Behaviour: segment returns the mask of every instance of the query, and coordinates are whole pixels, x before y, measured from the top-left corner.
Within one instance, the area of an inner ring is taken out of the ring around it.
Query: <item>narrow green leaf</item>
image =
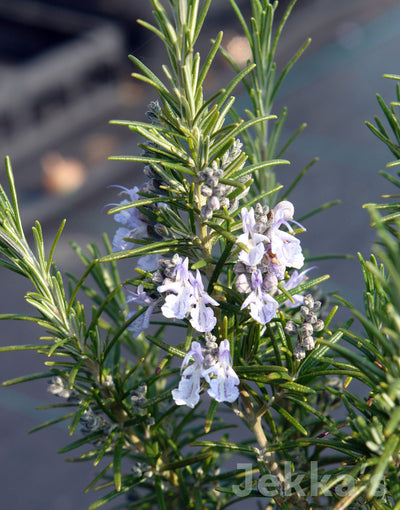
[[[173,471],[202,461],[208,458],[212,455],[212,451],[206,451],[193,456],[187,456],[181,460],[165,464],[162,468],[162,471]]]
[[[215,415],[216,412],[218,408],[219,404],[216,400],[212,399],[209,408],[206,418],[205,422],[204,431],[207,435],[210,431]]]
[[[287,421],[303,435],[306,436],[308,435],[307,430],[285,409],[279,405],[275,403],[272,407],[280,414],[284,417],[286,421]]]
[[[387,440],[384,449],[376,466],[373,475],[370,479],[367,494],[367,498],[372,498],[375,494],[383,477],[384,477],[389,463],[394,461],[392,459],[395,451],[398,451],[400,443],[400,439],[398,434],[392,434]]]
[[[195,441],[191,443],[191,446],[207,447],[214,448],[220,448],[232,451],[239,451],[247,453],[258,453],[257,448],[249,446],[233,443],[213,441]]]
[[[280,387],[289,391],[292,392],[304,394],[315,394],[315,390],[306,386],[293,382],[287,382],[280,384]]]
[[[150,254],[165,253],[172,251],[175,251],[173,247],[177,247],[181,244],[179,240],[168,240],[154,243],[150,243],[144,246],[139,247],[135,249],[118,252],[110,254],[98,259],[98,262],[101,263],[111,262],[127,258],[136,257],[140,255]]]
[[[21,237],[21,239],[25,239],[21,220],[20,216],[17,196],[14,179],[10,158],[7,156],[5,159],[5,164],[7,177],[11,196],[13,208],[13,218],[18,232]]]
[[[54,345],[52,344],[40,344],[36,345],[18,345],[4,346],[0,347],[0,352],[10,352],[14,351],[33,350],[44,350],[52,347]]]
[[[89,434],[86,436],[78,440],[73,442],[58,450],[58,453],[63,454],[87,444],[90,444],[102,438],[103,438],[104,434],[102,431],[100,432],[96,432]]]
[[[123,454],[124,435],[121,431],[118,437],[114,448],[113,465],[113,475],[114,483],[116,491],[120,492],[121,490],[122,479],[121,478],[121,462]]]
[[[38,426],[35,427],[30,430],[29,429],[29,433],[33,433],[37,431],[41,430],[49,426],[59,423],[68,419],[72,417],[76,413],[69,413],[69,414],[47,421]]]
[[[8,386],[25,382],[29,382],[33,380],[44,378],[52,377],[54,374],[54,372],[43,372],[41,373],[37,373],[24,376],[8,380],[2,382],[2,386]]]
[[[186,356],[186,353],[177,348],[173,347],[162,341],[162,340],[150,335],[146,335],[146,339],[157,346],[164,350],[170,354],[183,358]]]

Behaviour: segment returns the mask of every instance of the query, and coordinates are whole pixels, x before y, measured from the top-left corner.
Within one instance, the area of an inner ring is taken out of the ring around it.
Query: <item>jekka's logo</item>
[[[328,474],[319,474],[317,461],[310,461],[310,469],[308,473],[294,473],[291,469],[291,464],[288,460],[283,463],[282,473],[285,479],[281,483],[276,475],[270,474],[265,474],[255,479],[254,476],[255,472],[251,463],[237,463],[237,469],[245,471],[243,483],[231,486],[236,496],[242,497],[250,495],[252,491],[256,488],[260,495],[267,497],[284,496],[288,497],[296,492],[299,497],[313,497],[329,495],[333,492],[339,497],[343,497],[349,493],[357,483],[357,479],[347,473],[341,476]],[[380,481],[375,496],[377,498],[383,498],[386,490],[384,482]],[[373,477],[378,475],[371,476],[371,483],[373,483]],[[337,482],[332,484],[334,478]]]

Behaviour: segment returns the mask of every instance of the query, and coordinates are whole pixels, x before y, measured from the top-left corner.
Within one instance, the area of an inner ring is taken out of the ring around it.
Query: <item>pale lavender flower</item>
[[[240,381],[232,366],[229,341],[225,339],[221,343],[218,350],[217,359],[209,366],[205,361],[200,343],[196,341],[192,342],[190,350],[186,355],[182,363],[181,370],[181,378],[178,388],[172,391],[172,395],[176,405],[186,405],[192,408],[196,406],[200,398],[201,378],[205,379],[209,385],[208,394],[213,398],[219,402],[233,402],[238,398],[239,394],[238,385]],[[194,362],[189,364],[191,358]],[[208,368],[204,368],[206,364]]]
[[[172,278],[166,278],[163,283],[156,289],[160,292],[169,292],[165,299],[165,303],[161,308],[163,315],[168,318],[184,319],[190,314],[190,322],[194,329],[200,332],[209,332],[216,326],[216,319],[213,309],[207,305],[219,306],[218,302],[208,295],[205,290],[199,270],[196,271],[196,278],[188,269],[188,257],[183,260],[178,256],[178,261],[172,274]]]
[[[173,279],[165,279],[162,285],[157,288],[158,292],[170,292],[165,299],[165,303],[161,308],[163,315],[167,318],[171,318],[184,319],[189,312],[191,305],[192,286],[189,280],[188,261],[187,256],[183,261],[181,257],[178,257],[178,261],[174,269],[172,276]]]
[[[203,365],[204,359],[200,343],[193,341],[190,348],[183,361],[181,369],[181,379],[178,388],[172,391],[172,395],[176,405],[186,405],[192,408],[196,406],[200,398],[200,380],[203,374]],[[195,363],[188,364],[191,358]]]
[[[196,278],[190,272],[189,277],[192,288],[192,296],[190,301],[193,306],[190,312],[191,318],[190,322],[194,329],[200,332],[210,332],[215,326],[217,321],[212,308],[207,306],[209,304],[215,306],[219,306],[219,303],[205,292],[204,287],[199,270],[196,270]]]
[[[141,239],[147,237],[147,224],[139,218],[139,210],[135,207],[130,207],[132,208],[125,209],[114,214],[114,220],[124,226],[119,228],[118,228],[114,236],[112,244],[114,252],[132,249],[134,246],[133,242],[125,241],[124,238],[136,238]],[[122,186],[116,186],[122,189],[121,194],[129,196],[129,200],[123,199],[118,205],[122,205],[139,200],[141,198],[138,194],[139,188],[136,186],[130,189]]]
[[[125,227],[121,227],[116,230],[112,242],[113,252],[124,251],[129,250],[134,248],[134,243],[127,240],[131,237],[131,231]]]
[[[249,306],[250,308],[250,316],[257,322],[261,324],[265,324],[271,321],[274,317],[279,306],[276,300],[271,295],[267,293],[263,287],[263,278],[260,270],[257,270],[252,273],[252,281],[251,285],[253,290],[242,304],[241,309],[243,309]]]
[[[303,281],[307,279],[306,274],[317,266],[313,266],[305,270],[300,273],[295,269],[292,274],[288,280],[282,285],[286,290],[290,290],[300,285]],[[291,300],[287,299],[283,304],[289,308],[293,308],[302,305],[304,301],[304,296],[300,294],[296,294],[291,297],[294,299],[294,304]]]
[[[139,285],[136,292],[128,291],[130,295],[126,301],[124,305],[132,303],[141,306],[148,308],[142,313],[126,328],[130,331],[132,331],[134,336],[138,336],[141,332],[148,328],[150,323],[150,319],[155,307],[155,300],[148,295],[143,289],[143,285]],[[128,313],[128,319],[136,315],[137,311],[133,311]]]
[[[291,233],[292,229],[289,222],[294,223],[301,228],[305,230],[305,227],[298,222],[293,219],[294,211],[294,207],[292,203],[288,201],[281,201],[274,207],[273,211],[273,217],[274,219],[272,227],[276,227],[279,228],[280,224],[284,224]]]
[[[239,260],[248,266],[253,267],[257,266],[261,261],[265,252],[265,248],[263,243],[269,241],[268,237],[256,231],[256,223],[253,208],[247,209],[243,207],[241,211],[243,234],[238,237],[236,242],[244,244],[249,248],[249,252],[242,250],[239,255]]]
[[[203,373],[203,375],[209,384],[208,394],[218,402],[233,402],[238,399],[239,393],[238,386],[240,381],[232,366],[232,360],[230,352],[230,346],[229,341],[226,339],[219,344],[218,361]]]
[[[235,286],[239,293],[246,294],[252,291],[249,281],[249,278],[247,274],[243,273],[242,273],[238,275]]]
[[[144,270],[149,272],[153,272],[154,271],[158,268],[159,264],[159,260],[161,259],[162,255],[158,254],[153,254],[149,255],[146,255],[139,258],[136,267]]]
[[[291,234],[274,227],[270,229],[271,245],[271,250],[277,260],[283,267],[293,267],[300,270],[304,263],[304,258],[299,240]]]
[[[301,248],[300,241],[290,233],[288,233],[293,231],[289,223],[290,222],[294,223],[305,230],[304,227],[293,219],[294,207],[292,203],[288,201],[282,201],[276,205],[272,212],[274,220],[268,231],[271,243],[271,251],[277,260],[284,268],[289,267],[293,267],[300,270],[304,263],[304,257]],[[280,225],[285,225],[289,231],[287,232],[280,230]]]

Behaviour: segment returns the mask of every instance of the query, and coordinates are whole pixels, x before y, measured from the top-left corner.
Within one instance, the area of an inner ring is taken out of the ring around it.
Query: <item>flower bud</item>
[[[294,348],[293,353],[293,355],[296,360],[299,361],[305,358],[305,350],[302,345],[298,345]]]
[[[313,326],[309,323],[308,322],[304,322],[301,327],[301,335],[303,338],[311,336],[313,333]]]
[[[216,211],[220,209],[220,201],[218,197],[214,195],[209,198],[208,197],[207,204],[208,208],[212,210],[212,211]]]
[[[238,276],[236,283],[236,289],[237,289],[239,293],[248,293],[252,291],[251,286],[249,280],[249,279],[246,274],[242,273]]]
[[[278,284],[278,280],[275,274],[268,272],[264,277],[263,281],[263,285],[265,289],[268,293],[273,294],[277,289]]]
[[[158,177],[158,175],[154,168],[150,165],[145,165],[143,169],[143,173],[144,173],[146,177],[150,178],[154,178]]]
[[[309,294],[304,297],[304,305],[310,309],[311,310],[313,309],[314,305],[314,300],[312,295],[310,294]]]
[[[310,314],[310,310],[306,305],[305,307],[304,305],[300,307],[300,313],[303,318],[305,318]]]
[[[318,332],[323,330],[325,326],[324,323],[324,321],[320,319],[319,319],[313,324],[313,328],[315,332]]]
[[[314,312],[318,312],[321,308],[322,304],[321,301],[315,301],[314,303],[313,310]]]
[[[226,194],[227,190],[227,186],[223,184],[219,183],[214,187],[213,194],[214,194],[219,197],[223,196]]]
[[[206,220],[212,219],[213,213],[212,209],[211,209],[207,206],[202,206],[200,214],[203,219],[208,219]]]
[[[288,321],[284,329],[285,333],[290,336],[297,334],[298,332],[297,326],[294,321]]]
[[[307,314],[305,318],[307,322],[308,322],[313,325],[314,324],[316,323],[318,319],[316,314],[313,312],[311,312]]]
[[[302,347],[307,351],[314,349],[315,345],[315,341],[313,337],[312,336],[308,336],[304,338],[303,337]]]
[[[230,204],[230,200],[226,197],[222,197],[221,199],[220,197],[220,204],[221,208],[224,207],[229,208]]]
[[[209,186],[213,187],[217,186],[218,182],[218,177],[212,175],[208,177],[206,181]]]
[[[255,231],[258,233],[263,234],[265,232],[266,228],[266,224],[261,221],[257,221],[255,225]]]
[[[203,184],[201,187],[200,191],[203,196],[207,197],[211,197],[213,193],[213,191],[211,187],[206,184]]]
[[[256,217],[262,215],[263,213],[263,205],[262,207],[261,203],[256,203],[255,208],[255,215]]]
[[[166,226],[159,223],[156,223],[153,228],[157,235],[158,235],[163,238],[167,238],[171,237],[171,234],[169,230]]]

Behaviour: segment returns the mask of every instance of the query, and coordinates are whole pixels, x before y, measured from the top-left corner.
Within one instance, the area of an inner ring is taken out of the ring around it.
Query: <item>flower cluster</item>
[[[304,229],[302,225],[293,220],[294,207],[290,201],[281,201],[272,210],[257,203],[256,210],[243,208],[241,213],[243,233],[237,239],[237,243],[247,246],[239,254],[239,262],[234,266],[237,277],[236,286],[238,291],[248,295],[242,305],[242,309],[249,307],[251,317],[262,325],[271,321],[275,315],[278,307],[277,301],[271,296],[277,292],[279,282],[285,278],[286,268],[291,267],[299,269],[304,265],[304,258],[299,240],[294,235],[289,221]],[[305,278],[304,272],[296,278]],[[282,225],[286,227],[287,231],[280,228]]]
[[[160,229],[158,224],[154,224],[148,216],[144,214],[136,207],[129,207],[118,212],[113,215],[115,221],[122,225],[116,231],[113,238],[112,244],[114,252],[129,250],[135,248],[135,244],[134,239],[151,239],[155,241],[162,240],[166,233]],[[140,192],[148,193],[151,180],[142,185],[140,189],[136,186],[130,189],[122,186],[118,186],[121,190],[120,195],[127,196],[128,199],[124,198],[117,204],[111,204],[120,206],[127,205],[141,199]],[[147,271],[154,271],[157,267],[160,255],[146,255],[139,258],[136,266]]]
[[[48,391],[54,395],[58,397],[63,398],[69,401],[74,401],[77,397],[76,392],[72,389],[70,389],[64,380],[59,376],[53,376],[48,382]]]
[[[109,430],[112,426],[107,422],[101,414],[94,412],[89,406],[81,416],[80,421],[80,427],[81,431],[84,435],[88,435],[97,432]]]
[[[218,302],[205,292],[200,272],[196,269],[196,277],[188,269],[188,257],[183,260],[180,256],[175,256],[175,266],[170,277],[165,278],[162,284],[156,289],[161,293],[166,293],[165,302],[161,308],[162,315],[167,318],[185,319],[190,315],[190,322],[193,328],[199,332],[210,332],[215,326],[217,321],[212,308],[206,305],[220,306]]]
[[[131,331],[135,337],[149,327],[151,317],[160,300],[158,296],[145,291],[143,285],[139,285],[136,292],[128,290],[129,295],[124,305],[134,304],[143,307],[143,308],[139,314],[137,310],[129,312],[127,318],[128,320],[137,314],[137,317],[130,324],[127,329]]]
[[[248,188],[238,196],[231,200],[227,197],[235,190],[234,186],[219,182],[224,176],[225,171],[229,165],[243,154],[241,150],[242,144],[239,140],[235,140],[231,147],[222,157],[220,162],[213,161],[211,166],[207,167],[202,171],[198,173],[199,180],[203,182],[200,188],[201,195],[206,198],[206,204],[201,207],[201,217],[208,220],[212,218],[214,212],[219,210],[224,207],[230,210],[234,210],[238,207],[239,199],[247,194]]]
[[[109,430],[112,426],[106,421],[102,415],[88,407],[82,414],[79,421],[81,432],[85,435],[91,434],[97,432]],[[48,385],[48,391],[53,394],[61,398],[63,398],[70,403],[80,404],[81,400],[73,389],[69,389],[67,382],[58,375],[51,378]],[[109,386],[112,381],[110,376],[107,376],[103,386]]]
[[[205,291],[201,275],[198,269],[194,275],[188,268],[189,262],[188,258],[183,259],[177,254],[170,259],[159,258],[158,269],[153,273],[152,284],[158,284],[156,289],[152,290],[144,289],[143,285],[139,285],[136,292],[130,290],[125,305],[135,304],[144,308],[139,313],[137,310],[128,312],[128,320],[134,316],[137,316],[127,328],[136,336],[149,327],[152,313],[161,311],[164,317],[170,319],[189,319],[192,326],[195,330],[202,333],[212,331],[217,321],[212,306],[219,306],[218,302]]]
[[[294,321],[288,321],[285,328],[285,333],[291,336],[297,335],[298,343],[293,352],[295,359],[299,361],[304,358],[307,351],[314,349],[315,345],[315,339],[313,336],[314,332],[321,332],[324,328],[324,324],[323,320],[319,319],[317,315],[321,307],[321,301],[314,301],[313,295],[309,294],[303,298],[303,305],[300,309],[300,313],[302,317],[302,322],[299,327]]]
[[[166,194],[163,185],[166,184],[162,179],[156,169],[150,164],[146,164],[142,170],[148,180],[139,187],[128,188],[121,186],[114,186],[121,189],[120,195],[124,197],[119,203],[110,205],[121,206],[125,205],[128,207],[118,212],[114,213],[113,217],[116,222],[123,225],[116,230],[113,239],[112,244],[114,252],[129,250],[135,247],[134,239],[147,239],[159,241],[165,238],[169,238],[170,233],[165,226],[155,221],[153,213],[162,207],[166,207],[165,203],[153,204],[148,204],[142,207],[150,212],[150,214],[145,214],[136,207],[129,207],[129,204],[145,198],[140,194],[160,197]],[[157,267],[160,255],[147,255],[139,258],[136,266],[147,271],[154,271]],[[149,110],[145,113],[152,123],[158,123],[159,116],[161,113],[161,108],[158,101],[153,101],[148,106]],[[155,148],[153,143],[149,141],[142,155],[147,156],[152,156],[151,148]]]
[[[178,388],[172,391],[172,395],[174,400],[177,405],[186,405],[192,408],[196,406],[200,399],[201,381],[202,377],[208,383],[209,387],[207,391],[210,397],[214,399],[218,402],[233,402],[238,398],[239,394],[238,386],[239,382],[239,378],[231,366],[232,362],[230,351],[230,345],[227,339],[223,340],[218,347],[215,341],[215,337],[209,334],[206,338],[206,347],[202,349],[201,345],[198,341],[193,341],[190,348],[183,361],[181,369],[181,379]],[[192,359],[194,363],[188,363]]]

